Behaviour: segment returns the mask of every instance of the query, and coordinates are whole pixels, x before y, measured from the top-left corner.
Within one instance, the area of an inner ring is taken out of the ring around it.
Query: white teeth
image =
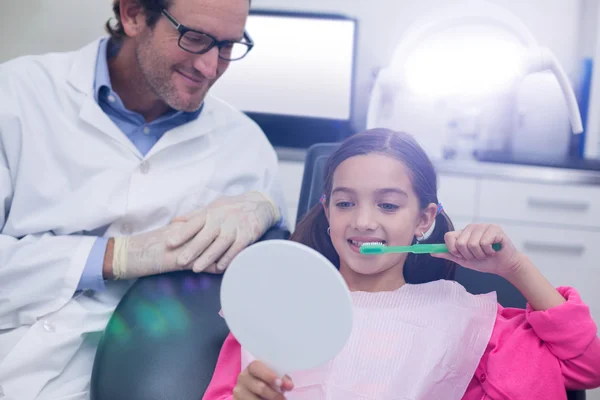
[[[358,241],[350,240],[351,244],[356,245],[354,246],[360,247],[363,245],[371,246],[372,245],[382,245],[385,243],[383,242],[362,242]]]

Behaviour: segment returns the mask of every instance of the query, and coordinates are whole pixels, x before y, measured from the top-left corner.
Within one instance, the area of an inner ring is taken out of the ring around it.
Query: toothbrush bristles
[[[364,243],[363,243],[361,247],[364,246],[383,246],[383,243],[379,242],[366,242]]]

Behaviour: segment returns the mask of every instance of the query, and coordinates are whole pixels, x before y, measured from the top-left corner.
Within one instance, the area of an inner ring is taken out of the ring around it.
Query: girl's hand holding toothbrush
[[[517,249],[503,230],[498,225],[484,224],[471,224],[461,230],[449,232],[445,235],[445,242],[450,253],[441,253],[431,254],[431,256],[450,260],[464,267],[483,272],[496,274],[506,279],[520,291],[534,310],[546,310],[562,304],[566,301],[562,296],[542,274],[535,266],[526,255]],[[501,243],[501,248],[498,252],[491,248],[493,243]]]
[[[527,264],[525,261],[526,257],[517,249],[500,226],[491,224],[470,224],[463,229],[446,233],[445,238],[445,243],[450,253],[442,253],[430,254],[434,257],[444,258],[457,263],[463,267],[486,273],[493,273],[508,279],[517,274],[522,267]],[[502,244],[501,250],[495,251],[491,246],[496,243]]]

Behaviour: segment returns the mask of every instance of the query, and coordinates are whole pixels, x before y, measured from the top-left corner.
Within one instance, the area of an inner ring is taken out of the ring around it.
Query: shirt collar
[[[108,51],[111,50],[111,56],[116,54],[118,51],[118,47],[112,44],[109,38],[103,38],[99,45],[96,66],[94,85],[94,93],[95,99],[98,103],[101,88],[106,87],[112,92],[112,86],[110,78],[108,63]]]

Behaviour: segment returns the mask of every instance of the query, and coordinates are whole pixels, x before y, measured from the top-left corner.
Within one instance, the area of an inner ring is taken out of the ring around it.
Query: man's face
[[[174,109],[184,111],[195,111],[201,106],[209,89],[226,70],[230,62],[219,59],[217,46],[202,55],[189,53],[178,46],[180,34],[173,24],[165,17],[161,15],[153,29],[147,28],[136,39],[136,58],[138,67],[152,92],[163,102]],[[167,12],[181,24],[187,27],[210,35],[219,40],[241,40],[249,10],[249,0],[174,0]]]

